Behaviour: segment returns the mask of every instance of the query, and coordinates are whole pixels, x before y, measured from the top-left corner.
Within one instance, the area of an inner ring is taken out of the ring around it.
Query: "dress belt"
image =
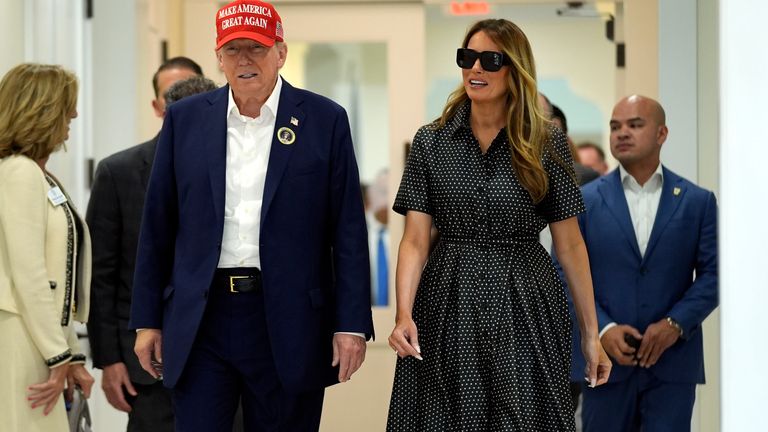
[[[240,293],[248,293],[261,292],[262,286],[261,271],[257,268],[220,268],[215,271],[214,275],[213,284],[225,287],[227,292],[235,294]]]
[[[523,236],[512,238],[468,238],[445,236],[441,236],[440,241],[449,244],[471,245],[483,248],[498,247],[507,247],[528,246],[532,244],[538,243],[539,239],[535,236]]]

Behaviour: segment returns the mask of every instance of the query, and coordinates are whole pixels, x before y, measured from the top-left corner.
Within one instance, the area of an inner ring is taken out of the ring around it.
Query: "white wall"
[[[564,7],[562,3],[543,4],[532,0],[530,4],[514,5],[492,4],[490,16],[450,16],[445,5],[427,5],[427,87],[424,94],[427,99],[427,119],[433,119],[439,116],[450,91],[454,90],[461,80],[460,70],[455,63],[455,51],[460,45],[469,26],[477,20],[490,17],[501,17],[511,20],[521,28],[530,41],[535,58],[540,89],[565,112],[568,121],[569,133],[575,141],[592,140],[607,147],[608,137],[605,133],[615,98],[614,82],[615,78],[615,47],[605,36],[605,21],[598,17],[585,18],[559,17],[555,10]]]
[[[97,161],[117,151],[138,143],[136,114],[137,96],[137,86],[140,82],[137,76],[137,58],[145,52],[146,48],[137,46],[136,15],[137,4],[136,0],[94,0],[94,6],[92,50],[93,54],[93,133],[94,147],[93,156]]]
[[[0,0],[0,9],[2,12],[0,15],[0,77],[14,66],[24,61],[24,5],[22,1],[18,0]]]
[[[78,76],[80,84],[78,103],[79,118],[72,122],[70,134],[65,150],[52,154],[46,168],[60,179],[76,207],[82,209],[85,203],[85,168],[84,161],[90,149],[87,132],[90,123],[88,91],[88,68],[85,60],[87,43],[87,25],[84,15],[83,2],[68,3],[51,0],[4,0],[3,14],[8,11],[8,19],[15,22],[4,22],[12,34],[6,34],[4,38],[14,45],[7,53],[3,51],[4,64],[9,68],[23,62],[31,62],[61,65]],[[23,53],[20,57],[19,48]]]
[[[664,106],[670,131],[668,139],[662,149],[662,161],[670,168],[680,175],[696,183],[698,176],[697,152],[698,144],[698,114],[697,45],[697,0],[660,0],[658,14],[659,26],[658,62],[659,102]]]
[[[765,80],[768,75],[768,57],[764,55],[768,31],[764,21],[768,13],[768,2],[748,0],[727,0],[720,2],[720,35],[719,40],[720,60],[720,170],[720,238],[721,322],[722,430],[726,432],[764,431],[768,381],[766,370],[768,322],[766,315],[768,293],[765,270],[768,257],[765,241],[768,237],[768,226],[762,219],[768,211],[765,188],[765,175],[768,150],[761,128],[768,117],[768,87]]]
[[[714,191],[720,197],[718,159],[719,140],[718,133],[719,118],[718,114],[719,100],[718,94],[719,86],[718,66],[719,62],[718,49],[718,0],[697,3],[698,30],[697,63],[698,104],[697,108],[698,116],[698,185]],[[700,432],[720,431],[721,372],[720,353],[720,310],[718,307],[703,324],[704,340],[704,354],[707,377],[706,385],[698,387],[697,403],[700,410],[695,420],[701,425]]]

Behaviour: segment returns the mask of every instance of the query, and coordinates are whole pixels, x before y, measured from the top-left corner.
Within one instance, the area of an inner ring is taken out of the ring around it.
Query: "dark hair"
[[[164,96],[167,107],[168,106],[188,96],[217,89],[216,84],[211,80],[202,76],[195,76],[187,79],[178,81],[175,83],[166,91]]]
[[[567,121],[564,112],[556,105],[552,104],[552,111],[551,120],[559,119],[562,125],[562,130],[566,135],[568,132]]]
[[[166,60],[153,75],[153,85],[155,96],[159,98],[158,77],[159,73],[165,70],[172,69],[187,69],[192,71],[198,75],[203,75],[202,68],[194,61],[189,58],[183,56],[179,56]]]
[[[598,154],[601,160],[605,161],[605,153],[602,147],[592,142],[587,141],[581,143],[577,145],[577,149],[585,148],[594,149]]]

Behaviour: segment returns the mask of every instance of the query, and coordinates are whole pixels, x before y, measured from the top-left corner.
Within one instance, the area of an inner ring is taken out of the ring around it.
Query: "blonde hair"
[[[538,94],[534,59],[528,39],[519,27],[505,19],[487,19],[476,23],[468,30],[461,47],[466,48],[472,36],[482,31],[495,43],[513,63],[509,66],[506,123],[506,131],[512,155],[512,164],[519,181],[526,189],[535,203],[542,201],[548,191],[548,176],[542,164],[542,157],[545,151],[554,154],[550,148],[549,122],[538,103]],[[463,84],[450,95],[440,118],[435,121],[436,126],[443,126],[454,117],[458,110],[469,99]]]
[[[15,154],[22,154],[34,160],[43,159],[61,147],[67,135],[69,121],[76,109],[78,87],[76,75],[57,65],[49,65],[26,63],[12,68],[0,82],[0,159]]]

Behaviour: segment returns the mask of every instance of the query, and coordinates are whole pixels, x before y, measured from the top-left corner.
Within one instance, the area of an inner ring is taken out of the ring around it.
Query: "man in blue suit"
[[[615,106],[610,123],[611,151],[621,167],[583,187],[583,193],[587,211],[577,218],[589,253],[601,339],[604,349],[615,361],[609,383],[597,388],[584,388],[583,427],[585,432],[645,431],[689,431],[696,384],[704,383],[704,371],[701,324],[718,303],[716,201],[713,194],[680,177],[660,164],[660,150],[668,135],[663,108],[655,100],[635,95],[623,99]],[[577,332],[574,342],[573,378],[582,379],[585,364],[580,352]]]
[[[318,429],[325,386],[348,380],[363,362],[367,338],[373,335],[370,301],[370,282],[366,224],[348,118],[342,107],[324,97],[292,87],[277,74],[288,56],[280,17],[272,5],[253,0],[240,0],[225,6],[216,14],[217,39],[216,56],[229,84],[221,89],[182,100],[169,108],[162,128],[146,198],[133,291],[131,326],[138,329],[135,349],[143,368],[172,388],[178,431],[230,430],[238,400],[242,399],[245,430],[313,431]]]

